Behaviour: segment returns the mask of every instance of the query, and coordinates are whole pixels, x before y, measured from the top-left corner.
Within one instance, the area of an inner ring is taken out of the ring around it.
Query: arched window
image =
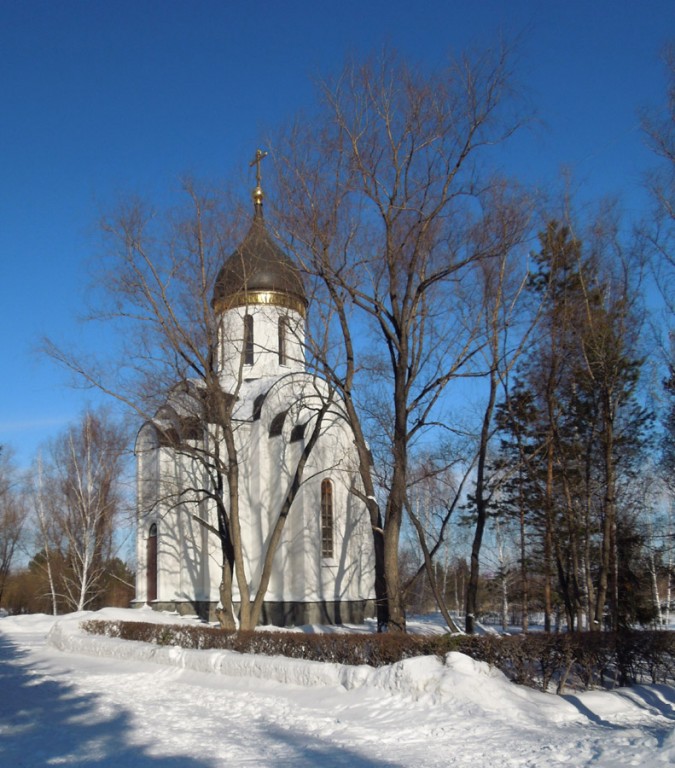
[[[323,558],[334,558],[334,532],[333,509],[333,486],[330,480],[326,479],[321,482],[321,552]]]
[[[247,313],[244,317],[244,365],[254,365],[254,333],[253,316]]]
[[[148,537],[146,544],[146,574],[147,596],[146,601],[148,603],[157,599],[157,557],[158,553],[157,540],[157,525],[153,523],[149,528]]]
[[[275,415],[270,425],[269,432],[269,438],[277,436],[282,435],[283,431],[283,427],[285,419],[288,413],[288,408],[286,410]]]
[[[255,398],[252,411],[252,416],[254,421],[260,419],[263,405],[266,395],[266,393],[262,393]]]
[[[278,357],[280,365],[287,365],[287,346],[288,324],[288,317],[284,316],[280,316],[278,323]]]

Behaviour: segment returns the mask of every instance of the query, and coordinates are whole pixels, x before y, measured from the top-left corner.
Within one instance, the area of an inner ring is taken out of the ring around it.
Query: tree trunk
[[[429,579],[430,586],[436,602],[448,627],[453,632],[458,633],[462,631],[457,625],[450,615],[445,602],[444,596],[439,590],[434,567],[426,541],[423,528],[418,518],[409,510],[409,516],[416,530],[424,558],[425,568],[425,572]],[[424,596],[424,590],[422,590],[422,599]]]
[[[394,632],[406,632],[406,627],[405,613],[400,585],[399,560],[399,546],[402,517],[402,505],[400,499],[400,490],[397,494],[392,486],[392,492],[390,496],[385,520],[384,539],[384,569],[386,577],[387,589],[388,622],[387,629]],[[401,482],[400,472],[395,472],[397,484]]]
[[[547,436],[547,455],[545,501],[544,561],[544,631],[550,633],[552,629],[552,588],[553,538],[554,513],[553,494],[554,468],[554,445],[552,431],[553,426],[552,415],[552,406],[549,399],[549,432]]]
[[[586,612],[588,627],[590,631],[601,628],[595,624],[595,589],[591,565],[592,561],[591,548],[591,509],[590,490],[587,491],[584,510],[585,514],[584,525],[585,533],[583,563],[583,570],[585,582],[586,598]],[[587,479],[587,489],[590,489],[589,481]],[[588,471],[590,474],[590,467]]]
[[[659,590],[658,586],[656,565],[654,555],[652,532],[650,528],[649,547],[649,571],[651,583],[652,598],[654,606],[657,623],[659,629],[663,624],[663,620]]]
[[[234,556],[226,512],[220,500],[218,504],[219,538],[221,545],[221,580],[219,588],[220,607],[217,611],[217,615],[221,628],[228,630],[236,629],[232,598],[232,577]]]
[[[392,449],[393,470],[385,517],[384,542],[384,563],[387,586],[387,600],[389,616],[388,629],[395,632],[406,632],[406,623],[399,569],[399,550],[400,534],[407,497],[408,460],[407,407],[406,389],[407,365],[407,357],[406,338],[399,339],[399,356],[396,362],[394,392],[394,429]]]
[[[370,517],[374,551],[376,612],[378,632],[386,631],[389,620],[388,593],[385,566],[385,540],[381,513],[375,495],[375,489],[371,469],[371,456],[350,392],[343,395],[349,421],[353,431],[359,460],[359,474],[363,487],[365,501]]]
[[[501,608],[502,618],[502,627],[505,632],[508,630],[508,613],[509,609],[508,592],[508,582],[506,573],[503,573],[501,580],[501,588],[502,604]]]
[[[470,564],[470,571],[467,589],[465,619],[465,629],[468,634],[472,634],[475,630],[475,618],[478,606],[478,594],[480,563],[480,553],[488,512],[488,501],[486,491],[486,465],[490,434],[490,429],[497,391],[497,371],[493,368],[490,373],[490,385],[488,401],[484,414],[482,424],[478,457],[475,498],[476,516],[476,526],[472,546]]]
[[[613,544],[615,537],[615,493],[613,431],[612,405],[610,393],[605,392],[603,397],[604,415],[604,473],[605,495],[603,509],[603,517],[600,566],[594,619],[596,626],[602,627],[607,596],[610,581],[613,558]],[[616,623],[618,607],[616,605],[614,615],[609,618],[615,630],[617,628]]]
[[[238,459],[230,413],[227,418],[222,420],[223,434],[227,455],[227,480],[229,503],[229,525],[228,530],[232,548],[234,569],[239,595],[240,606],[239,611],[239,625],[241,629],[251,629],[251,614],[250,591],[244,562],[243,549],[239,516],[239,474]],[[227,588],[227,580],[223,580],[220,588]]]
[[[522,594],[522,632],[527,633],[529,629],[529,584],[527,563],[526,540],[525,517],[525,503],[523,491],[523,481],[522,477],[519,489],[520,501],[519,507],[520,537],[521,582]]]

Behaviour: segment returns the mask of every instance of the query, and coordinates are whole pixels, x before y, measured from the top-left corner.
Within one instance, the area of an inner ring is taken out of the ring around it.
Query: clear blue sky
[[[641,175],[653,159],[645,148],[636,113],[640,106],[661,104],[665,97],[664,73],[659,57],[664,44],[675,36],[675,2],[664,0],[540,0],[439,0],[408,2],[397,0],[286,0],[246,2],[202,0],[0,0],[0,302],[3,360],[0,381],[0,443],[14,446],[22,464],[30,460],[37,445],[65,427],[94,395],[67,387],[67,376],[34,352],[44,334],[64,343],[77,343],[83,332],[77,322],[87,282],[87,266],[95,250],[97,217],[120,193],[135,192],[161,197],[185,171],[205,179],[247,178],[249,160],[265,133],[313,101],[312,78],[339,69],[347,53],[366,53],[387,43],[419,62],[440,62],[449,50],[490,45],[501,32],[510,38],[521,36],[519,74],[543,124],[514,145],[511,161],[528,179],[556,185],[561,167],[569,168],[582,194],[592,198],[608,195],[622,197],[629,213],[637,213],[645,200],[639,188]]]

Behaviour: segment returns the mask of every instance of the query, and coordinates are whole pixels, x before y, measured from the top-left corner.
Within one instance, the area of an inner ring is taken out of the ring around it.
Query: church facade
[[[252,597],[257,589],[270,540],[303,450],[311,438],[313,444],[276,549],[260,623],[281,625],[357,622],[374,615],[374,570],[373,539],[368,512],[358,493],[359,479],[357,458],[352,434],[338,398],[325,381],[306,371],[304,352],[305,319],[308,304],[301,275],[291,259],[272,241],[263,219],[260,183],[254,193],[253,223],[243,242],[223,265],[214,284],[212,305],[218,321],[217,369],[221,390],[233,399],[233,432],[239,468],[239,510],[245,571]],[[223,556],[218,531],[217,506],[202,489],[214,488],[207,463],[199,458],[199,446],[209,444],[211,451],[226,452],[200,401],[200,382],[178,383],[155,418],[141,426],[136,443],[138,503],[136,606],[149,605],[157,609],[193,613],[213,621],[218,604]],[[240,595],[234,578],[233,597],[236,606]]]

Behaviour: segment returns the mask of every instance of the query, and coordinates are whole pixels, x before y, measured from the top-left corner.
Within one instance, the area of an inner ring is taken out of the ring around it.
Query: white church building
[[[259,583],[263,560],[286,493],[306,441],[316,425],[317,413],[329,394],[328,384],[306,370],[304,350],[305,322],[308,302],[299,269],[272,239],[264,223],[258,165],[258,185],[254,193],[254,216],[248,235],[221,268],[214,285],[212,305],[218,321],[217,369],[222,391],[236,398],[233,415],[239,470],[239,509],[245,569],[252,598]],[[321,422],[319,438],[311,451],[276,550],[260,622],[282,626],[321,623],[359,622],[375,613],[373,536],[367,509],[355,491],[359,486],[358,461],[350,428],[343,414],[339,398],[334,398]],[[178,433],[194,447],[214,434],[197,403],[199,384],[191,382],[178,384],[154,419],[143,424],[136,441],[138,501],[136,604],[214,619],[219,599],[222,556],[215,503],[191,488],[205,487],[204,468],[172,438]],[[233,597],[236,609],[240,594],[233,577]]]

